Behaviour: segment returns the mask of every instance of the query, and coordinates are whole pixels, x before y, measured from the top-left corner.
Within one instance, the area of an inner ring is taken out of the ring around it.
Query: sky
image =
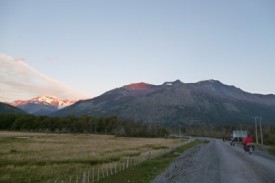
[[[0,0],[0,101],[9,102],[19,99],[29,99],[41,95],[56,96],[62,98],[82,99],[95,97],[109,90],[132,83],[143,82],[159,85],[167,81],[173,81],[178,79],[185,83],[194,83],[202,80],[215,79],[229,85],[233,85],[251,93],[275,94],[275,0],[269,0],[207,0],[111,0],[49,0],[45,1],[29,0]]]

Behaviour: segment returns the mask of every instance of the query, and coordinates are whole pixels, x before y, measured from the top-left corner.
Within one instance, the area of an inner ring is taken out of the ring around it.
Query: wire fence
[[[77,173],[73,175],[69,176],[66,179],[62,178],[58,178],[53,182],[56,183],[96,183],[103,179],[107,177],[112,176],[129,168],[140,164],[145,161],[159,157],[174,151],[179,147],[189,143],[194,140],[190,139],[189,139],[173,145],[166,149],[163,149],[153,150],[142,153],[138,156],[131,157],[131,156],[124,157],[122,158],[118,161],[92,166],[85,171],[81,173]]]

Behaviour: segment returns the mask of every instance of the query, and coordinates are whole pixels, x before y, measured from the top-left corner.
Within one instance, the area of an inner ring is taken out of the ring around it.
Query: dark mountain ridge
[[[195,83],[184,83],[177,80],[173,82],[166,82],[161,85],[153,85],[145,83],[138,83],[127,85],[112,90],[92,99],[80,101],[71,106],[62,109],[54,114],[58,116],[75,115],[79,116],[84,115],[116,115],[123,118],[150,123],[158,123],[172,126],[182,124],[207,123],[252,123],[252,116],[261,115],[266,122],[275,124],[275,95],[270,95],[252,94],[244,91],[234,86],[226,85],[216,80],[208,80]]]
[[[0,114],[26,114],[25,112],[20,109],[5,103],[0,102]]]

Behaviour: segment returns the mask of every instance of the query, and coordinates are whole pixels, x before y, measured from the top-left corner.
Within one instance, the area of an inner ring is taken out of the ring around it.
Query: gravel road
[[[209,143],[197,146],[181,154],[175,162],[171,163],[167,169],[153,180],[152,183],[275,183],[275,157],[259,151],[257,150],[250,155],[246,152],[244,152],[241,146],[230,146],[229,142],[224,142],[221,140],[211,138]]]

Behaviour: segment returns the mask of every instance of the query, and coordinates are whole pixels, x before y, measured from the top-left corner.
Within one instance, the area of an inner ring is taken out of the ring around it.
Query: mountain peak
[[[76,101],[65,99],[67,100],[61,100],[54,96],[40,96],[27,100],[18,100],[11,103],[9,104],[16,107],[18,107],[26,111],[26,112],[30,112],[25,108],[32,109],[40,108],[43,106],[49,108],[55,108],[55,110],[60,109],[66,107],[75,103]]]
[[[163,85],[169,85],[182,84],[182,82],[178,79],[172,82],[164,82]]]
[[[123,87],[129,89],[134,90],[142,90],[147,89],[153,86],[155,86],[147,83],[141,82],[139,83],[134,83],[127,85],[126,85]]]
[[[199,81],[198,83],[203,83],[201,84],[205,83],[218,84],[224,84],[218,80],[210,79],[208,80]]]

